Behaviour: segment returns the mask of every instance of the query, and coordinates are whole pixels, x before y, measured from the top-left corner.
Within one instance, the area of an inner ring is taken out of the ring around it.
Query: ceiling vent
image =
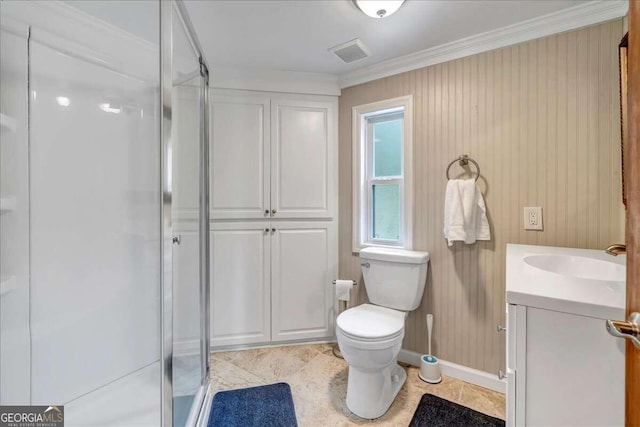
[[[359,39],[355,39],[345,43],[335,46],[328,50],[333,53],[341,59],[344,63],[349,63],[371,56],[368,50]]]

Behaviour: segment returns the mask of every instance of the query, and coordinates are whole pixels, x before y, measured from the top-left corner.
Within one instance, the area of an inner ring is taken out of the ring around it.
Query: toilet
[[[406,371],[396,363],[404,335],[405,320],[409,311],[415,310],[420,304],[424,291],[429,257],[429,253],[388,248],[375,248],[371,247],[360,250],[360,259],[365,284],[370,303],[357,306],[346,310],[337,317],[336,326],[336,334],[339,347],[345,360],[349,364],[346,404],[350,411],[361,418],[372,419],[380,417],[388,410],[406,379]]]

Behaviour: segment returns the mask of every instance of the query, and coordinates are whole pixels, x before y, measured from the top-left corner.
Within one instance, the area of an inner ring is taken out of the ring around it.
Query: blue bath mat
[[[212,427],[297,427],[295,411],[290,387],[286,382],[268,385],[220,392],[216,393],[213,399],[209,420],[207,426]]]

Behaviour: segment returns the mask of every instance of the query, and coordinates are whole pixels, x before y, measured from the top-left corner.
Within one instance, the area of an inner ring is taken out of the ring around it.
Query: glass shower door
[[[172,47],[171,146],[169,163],[171,167],[172,223],[174,239],[172,271],[173,293],[173,340],[172,378],[173,426],[193,425],[197,419],[208,385],[209,354],[208,337],[208,290],[209,248],[207,103],[206,94],[208,84],[206,67],[201,60],[201,55],[187,16],[180,3],[174,2],[172,10]]]
[[[103,426],[114,425],[147,426],[160,424],[160,306],[160,207],[159,85],[157,37],[159,9],[157,2],[104,2],[92,2],[91,7],[98,8],[104,19],[127,16],[135,5],[140,8],[139,24],[148,24],[150,40],[112,29],[107,25],[94,25],[84,34],[55,35],[35,25],[31,28],[29,40],[29,114],[28,163],[23,166],[28,173],[29,229],[31,378],[29,403],[36,405],[64,404],[66,426]],[[61,27],[52,29],[58,34],[65,30]],[[84,3],[70,3],[81,8]],[[135,55],[139,62],[128,60]]]

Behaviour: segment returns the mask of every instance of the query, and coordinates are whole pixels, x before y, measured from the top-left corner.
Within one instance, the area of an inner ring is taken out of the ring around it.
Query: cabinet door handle
[[[277,211],[276,209],[272,209],[271,212],[272,215],[275,215]]]
[[[272,228],[271,231],[274,232],[277,230],[274,228]]]
[[[267,215],[269,214],[269,210],[267,209],[265,209],[264,214]]]
[[[264,232],[267,233],[269,232],[269,228],[265,228]]]

